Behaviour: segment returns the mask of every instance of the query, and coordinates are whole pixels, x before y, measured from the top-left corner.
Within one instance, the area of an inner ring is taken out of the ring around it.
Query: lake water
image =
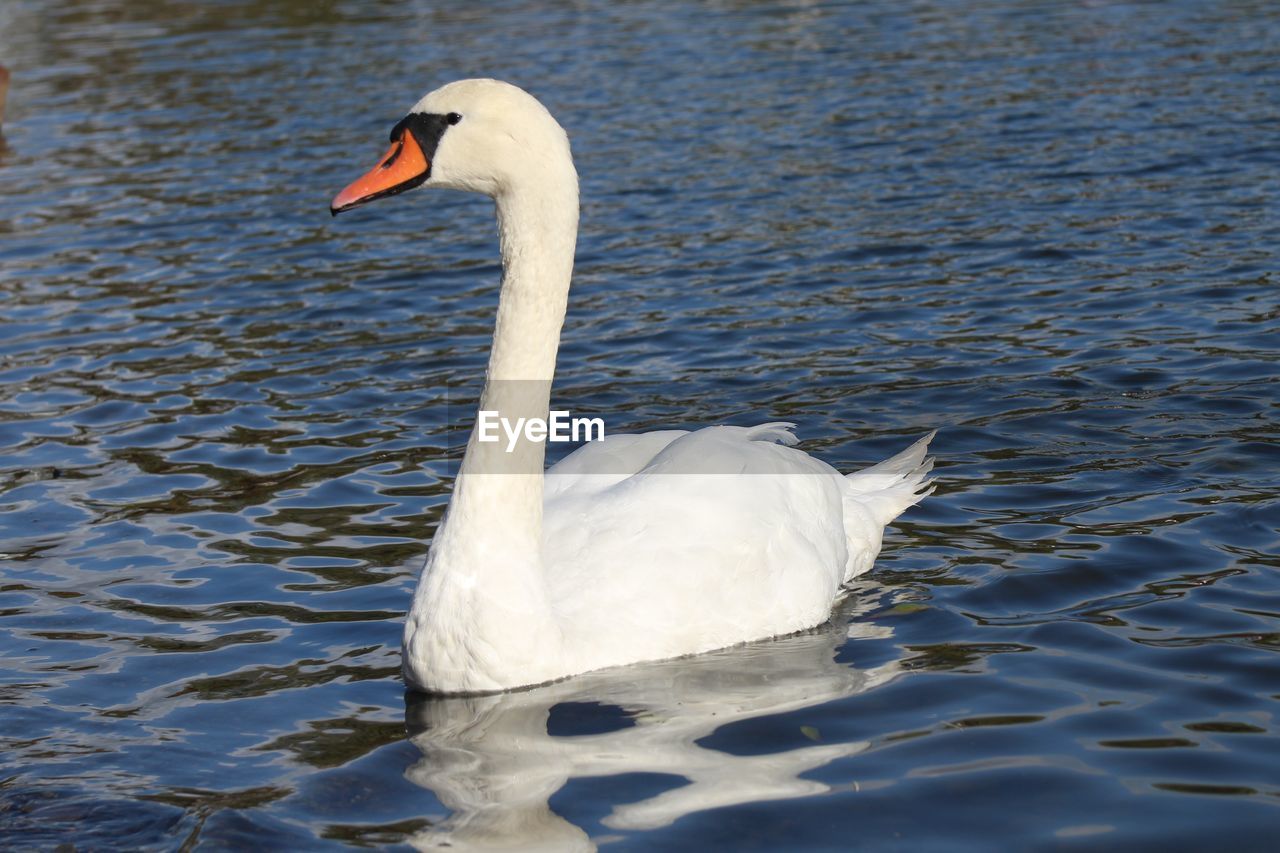
[[[1254,2],[571,3],[10,0],[0,6],[0,60],[12,69],[0,178],[0,846],[43,849],[415,846],[649,849],[1269,849],[1280,829],[1280,206],[1280,5]],[[879,562],[825,627],[799,636],[492,697],[442,700],[406,694],[399,676],[399,632],[418,569],[450,491],[448,404],[480,381],[499,276],[491,204],[463,194],[410,194],[331,220],[327,201],[383,152],[387,131],[424,92],[456,77],[507,78],[538,94],[570,131],[583,183],[583,232],[555,399],[626,428],[795,420],[807,449],[845,470],[880,459],[935,427],[939,491],[894,524]]]

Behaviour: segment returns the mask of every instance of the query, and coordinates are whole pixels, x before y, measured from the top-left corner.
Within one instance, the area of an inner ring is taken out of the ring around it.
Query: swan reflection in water
[[[548,800],[571,779],[635,773],[670,774],[688,782],[641,801],[616,806],[602,823],[613,829],[650,829],[667,825],[688,814],[719,807],[824,793],[829,787],[800,775],[866,748],[866,742],[814,744],[772,754],[735,756],[697,743],[726,724],[811,707],[868,690],[892,679],[901,669],[898,659],[863,671],[835,661],[836,652],[850,637],[888,637],[890,629],[857,620],[874,605],[863,595],[837,606],[831,621],[811,631],[688,658],[620,667],[518,692],[472,697],[409,696],[405,719],[412,741],[424,756],[407,771],[408,779],[432,791],[452,815],[410,840],[418,848],[594,849],[587,832],[553,812]],[[603,732],[565,735],[549,730],[554,708],[567,702],[616,709],[619,728]]]

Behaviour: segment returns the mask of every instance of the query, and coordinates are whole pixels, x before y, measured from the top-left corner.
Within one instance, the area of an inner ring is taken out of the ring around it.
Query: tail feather
[[[927,446],[937,431],[930,433],[900,453],[874,466],[848,475],[844,478],[847,485],[843,499],[845,529],[848,540],[848,558],[844,575],[845,582],[869,570],[880,550],[885,526],[908,508],[932,493],[934,486],[928,476],[933,467],[934,460],[926,456]]]
[[[928,445],[937,433],[935,429],[905,450],[888,459],[868,468],[846,475],[849,496],[870,512],[881,526],[887,524],[908,508],[933,492],[935,483],[928,476],[934,466],[934,458],[926,456]]]

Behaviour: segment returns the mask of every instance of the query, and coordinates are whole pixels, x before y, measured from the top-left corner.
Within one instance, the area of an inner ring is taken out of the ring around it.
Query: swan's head
[[[426,95],[391,129],[391,146],[376,167],[341,191],[331,202],[332,214],[421,186],[450,188],[478,192],[497,198],[520,187],[577,185],[566,133],[540,102],[518,87],[497,80],[475,79],[452,82]]]

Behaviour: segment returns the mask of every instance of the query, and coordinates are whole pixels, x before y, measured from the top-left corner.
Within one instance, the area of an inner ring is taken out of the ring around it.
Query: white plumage
[[[512,454],[472,435],[448,511],[435,537],[406,623],[403,656],[405,678],[415,688],[444,693],[488,692],[535,684],[605,667],[686,655],[813,627],[826,620],[843,583],[872,567],[885,525],[927,493],[927,437],[885,462],[848,476],[796,449],[791,423],[771,423],[752,427],[718,426],[698,430],[616,435],[584,446],[544,473],[542,443],[522,442]],[[452,83],[424,97],[409,115],[451,116],[434,149],[424,185],[479,191],[496,201],[504,271],[493,345],[481,406],[509,417],[547,417],[552,377],[571,275],[578,216],[577,180],[565,133],[540,103],[517,87],[488,79]],[[338,198],[352,207],[350,189]]]

